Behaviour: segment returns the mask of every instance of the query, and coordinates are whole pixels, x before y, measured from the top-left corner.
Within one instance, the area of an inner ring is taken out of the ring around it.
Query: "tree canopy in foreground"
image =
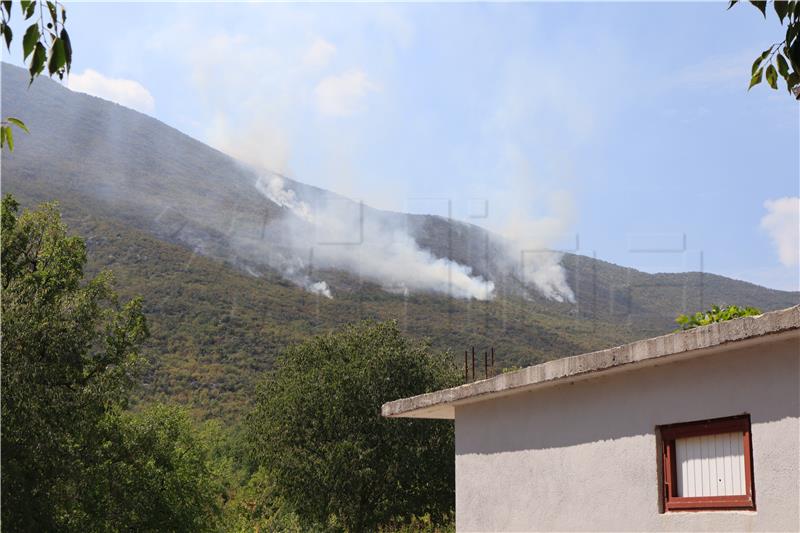
[[[132,387],[138,382],[143,361],[138,349],[148,333],[139,298],[120,305],[109,272],[85,280],[86,247],[82,239],[69,235],[53,203],[19,215],[19,205],[8,195],[2,201],[2,531],[201,531],[213,528],[219,509],[219,491],[206,465],[207,450],[193,431],[187,414],[173,407],[154,406],[136,413],[125,410]]]
[[[307,529],[342,529],[357,532],[396,526],[414,516],[426,516],[436,524],[450,521],[454,504],[454,443],[452,422],[383,418],[380,413],[381,405],[388,401],[451,386],[458,382],[459,375],[447,354],[433,354],[427,345],[410,341],[402,335],[395,322],[379,323],[366,322],[345,329],[339,333],[318,336],[285,351],[277,360],[276,369],[258,389],[255,408],[248,420],[250,445],[256,462],[270,474],[276,493],[294,508]]]

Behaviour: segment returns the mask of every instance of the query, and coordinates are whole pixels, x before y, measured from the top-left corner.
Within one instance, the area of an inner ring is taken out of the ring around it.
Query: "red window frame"
[[[740,510],[755,510],[755,496],[753,472],[751,426],[749,414],[729,417],[666,425],[659,427],[662,442],[663,506],[664,511]],[[745,495],[690,497],[681,497],[677,495],[676,479],[677,481],[675,439],[726,433],[743,432],[743,451],[745,467]]]

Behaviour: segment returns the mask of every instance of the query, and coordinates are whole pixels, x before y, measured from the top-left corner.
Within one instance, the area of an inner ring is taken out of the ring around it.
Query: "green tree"
[[[719,322],[743,317],[761,315],[762,311],[753,307],[741,307],[734,305],[723,307],[713,305],[710,310],[703,312],[697,312],[692,315],[681,314],[675,320],[681,327],[680,329],[686,330]]]
[[[109,412],[97,429],[103,445],[94,448],[94,456],[85,469],[81,490],[88,494],[86,500],[92,504],[84,510],[87,515],[74,523],[74,530],[159,532],[166,531],[191,533],[216,530],[221,511],[220,500],[224,489],[211,467],[209,443],[184,410],[173,406],[151,405],[139,412],[116,410]]]
[[[2,472],[2,531],[199,531],[214,528],[219,508],[220,490],[207,464],[207,449],[184,413],[160,406],[137,413],[125,412],[132,388],[138,383],[143,360],[138,351],[148,332],[139,298],[121,305],[112,287],[112,276],[106,272],[85,280],[86,245],[79,237],[69,236],[54,203],[19,215],[19,205],[10,195],[2,200],[2,336],[0,348],[2,352],[2,425],[0,429]]]
[[[137,349],[148,333],[139,299],[120,306],[112,289],[110,273],[103,273],[82,284],[86,250],[81,238],[68,236],[55,205],[46,204],[36,211],[29,211],[18,217],[18,203],[7,195],[2,205],[2,527],[12,531],[58,529],[76,495],[69,483],[80,479],[85,445],[93,440],[93,434],[108,408],[123,405],[141,362]]]
[[[295,509],[305,527],[340,529],[355,532],[374,530],[380,525],[408,521],[414,516],[427,515],[439,523],[450,519],[454,503],[453,430],[451,422],[399,419],[391,420],[381,417],[380,408],[384,402],[453,385],[459,382],[459,375],[448,356],[432,354],[428,346],[405,339],[394,322],[377,324],[368,322],[346,328],[340,332],[315,337],[302,344],[287,349],[277,360],[276,369],[258,389],[255,409],[248,418],[249,439],[255,460],[269,475],[276,494]]]
[[[785,80],[787,91],[795,97],[800,100],[800,0],[772,0],[772,7],[780,23],[782,30],[785,23],[786,28],[783,39],[773,44],[756,57],[751,69],[749,89],[765,80],[771,88],[778,90],[778,75]],[[766,19],[768,11],[768,0],[750,0],[750,3],[758,9]],[[739,0],[730,0],[728,9],[734,6]]]
[[[28,68],[30,76],[30,83],[47,68],[48,74],[63,79],[64,75],[69,73],[72,62],[72,50],[70,38],[65,26],[67,18],[65,6],[56,0],[21,0],[20,4],[20,15],[25,21],[29,21],[22,40],[23,60],[28,62]],[[0,4],[0,34],[9,52],[13,37],[11,23],[13,12],[13,3],[9,0],[3,0]],[[0,122],[0,148],[7,146],[13,152],[14,145],[12,125],[28,133],[28,128],[19,118],[5,117]]]

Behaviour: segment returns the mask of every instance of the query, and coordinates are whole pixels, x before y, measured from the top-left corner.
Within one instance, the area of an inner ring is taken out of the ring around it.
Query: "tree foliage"
[[[101,531],[142,530],[198,531],[213,525],[217,496],[206,472],[204,451],[192,435],[187,416],[162,407],[134,414],[123,411],[144,363],[138,351],[148,332],[139,298],[120,305],[112,286],[112,276],[105,271],[85,281],[86,248],[81,238],[69,236],[54,203],[19,215],[19,205],[10,195],[2,199],[2,425],[2,531]]]
[[[782,40],[773,44],[756,57],[751,68],[750,81],[748,89],[760,83],[765,79],[771,88],[777,90],[779,76],[785,80],[787,91],[800,100],[800,0],[772,0],[772,10],[768,9],[769,0],[750,0],[751,4],[761,12],[766,20],[768,11],[774,11],[782,27],[787,26]],[[734,6],[739,0],[730,0],[728,9]]]
[[[210,459],[210,444],[185,411],[177,407],[155,404],[137,412],[114,410],[105,417],[98,429],[104,441],[95,450],[96,455],[87,463],[85,491],[89,491],[91,506],[84,509],[87,515],[76,526],[89,524],[94,531],[182,531],[187,533],[216,530],[221,511],[219,501],[224,489],[212,466]]]
[[[249,440],[254,460],[270,475],[276,494],[295,509],[305,528],[340,529],[356,532],[376,529],[380,525],[406,520],[415,515],[428,515],[436,522],[448,521],[454,505],[453,436],[452,424],[442,421],[387,419],[380,416],[381,405],[387,401],[454,385],[459,376],[447,355],[434,355],[426,345],[414,343],[403,337],[395,322],[367,323],[346,327],[341,333],[321,335],[288,349],[278,359],[276,369],[258,389],[255,409],[248,419]]]
[[[72,48],[70,38],[65,25],[67,19],[66,10],[62,3],[55,0],[23,0],[19,2],[20,10],[19,16],[28,24],[22,39],[23,59],[27,64],[30,77],[30,83],[46,69],[48,74],[62,79],[70,71],[72,62]],[[13,37],[11,23],[13,12],[13,3],[9,0],[3,0],[0,4],[0,34],[9,52]],[[14,143],[12,125],[29,134],[28,128],[19,118],[5,117],[0,124],[0,149],[7,145],[11,152],[14,148]]]
[[[233,483],[228,486],[233,488],[225,507],[224,521],[226,530],[240,532],[265,531],[278,531],[286,533],[301,533],[305,531],[301,526],[297,515],[284,499],[276,494],[275,487],[266,469],[260,468],[251,475],[241,479],[239,483]]]
[[[743,317],[761,315],[762,311],[753,307],[741,307],[734,305],[723,307],[713,305],[710,310],[703,312],[697,312],[692,315],[681,314],[676,318],[676,322],[680,325],[682,330],[692,329],[699,326],[704,326],[709,324]]]

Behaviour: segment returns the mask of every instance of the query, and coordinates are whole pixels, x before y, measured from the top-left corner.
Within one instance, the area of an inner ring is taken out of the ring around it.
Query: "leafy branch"
[[[19,118],[9,117],[0,122],[0,149],[4,147],[7,143],[10,151],[13,151],[14,143],[13,138],[13,134],[11,126],[13,125],[24,131],[26,133],[30,133],[27,127]]]
[[[751,76],[748,90],[766,79],[768,85],[773,89],[778,90],[778,76],[782,77],[786,84],[787,91],[796,98],[800,100],[800,0],[772,0],[772,5],[782,27],[786,24],[786,32],[783,40],[773,44],[756,57],[751,69]],[[750,0],[750,3],[758,9],[766,20],[768,0]],[[730,0],[728,9],[734,6],[739,0]]]
[[[61,2],[47,0],[21,0],[19,4],[23,21],[33,21],[27,28],[22,39],[23,59],[27,65],[30,76],[29,86],[36,77],[43,73],[46,67],[49,76],[57,76],[61,80],[70,71],[72,60],[72,50],[70,38],[65,26],[66,20],[66,10]],[[13,38],[13,33],[10,25],[13,5],[10,0],[1,0],[0,5],[0,34],[9,51]],[[12,152],[14,147],[12,124],[29,134],[29,130],[19,118],[7,117],[0,124],[0,149],[7,145]]]

